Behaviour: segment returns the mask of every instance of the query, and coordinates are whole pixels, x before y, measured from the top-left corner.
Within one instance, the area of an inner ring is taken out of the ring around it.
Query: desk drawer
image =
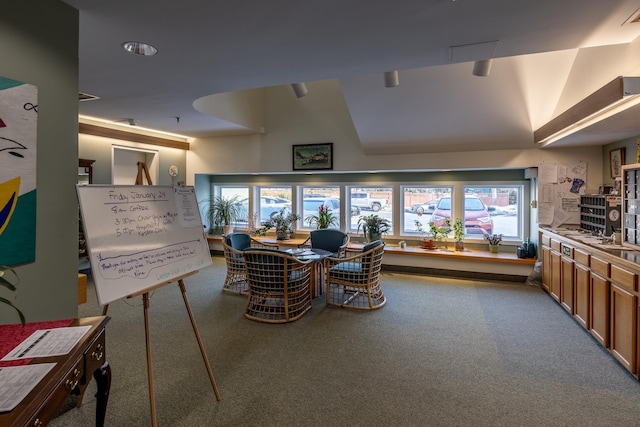
[[[598,258],[594,256],[591,256],[591,271],[596,273],[603,277],[608,278],[610,277],[610,265],[609,263]]]
[[[50,394],[51,398],[48,400],[47,405],[41,408],[31,420],[25,426],[34,426],[34,427],[47,425],[56,415],[60,406],[75,387],[78,386],[83,376],[83,361],[80,359],[70,371],[68,371],[63,380],[59,382],[56,388]]]
[[[83,384],[89,383],[94,372],[102,366],[106,359],[105,331],[103,330],[85,352],[83,357],[85,365],[84,366],[85,375],[83,378]]]
[[[611,281],[617,285],[631,292],[637,291],[637,275],[629,271],[623,269],[612,264],[611,269]]]

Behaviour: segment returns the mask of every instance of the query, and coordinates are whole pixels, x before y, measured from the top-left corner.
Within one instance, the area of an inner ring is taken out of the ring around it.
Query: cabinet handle
[[[103,344],[99,342],[96,346],[96,350],[91,353],[91,356],[92,360],[99,361],[103,358],[104,354],[104,350],[105,348]]]
[[[35,427],[39,427],[43,426],[43,421],[38,418],[34,421],[33,426]]]
[[[80,370],[76,368],[72,373],[72,377],[71,378],[66,380],[65,383],[65,388],[68,390],[73,390],[78,384],[81,371]]]

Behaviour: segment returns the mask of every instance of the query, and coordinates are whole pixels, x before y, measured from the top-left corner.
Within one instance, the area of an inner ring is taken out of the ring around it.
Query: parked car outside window
[[[430,213],[435,210],[436,207],[439,201],[440,200],[432,200],[427,202],[414,204],[410,207],[410,212],[420,213],[418,214]]]
[[[291,209],[291,201],[280,197],[260,196],[260,221],[265,220],[270,218],[277,214],[284,208]],[[249,212],[248,207],[248,198],[246,198],[241,201],[247,213]]]
[[[469,195],[465,195],[464,204],[465,202],[465,217],[464,221],[465,227],[465,235],[476,234],[481,235],[485,233],[492,234],[493,230],[493,220],[488,212],[494,208],[487,208],[482,201],[477,196]],[[442,226],[445,220],[451,218],[451,197],[442,197],[433,212],[431,219],[436,226]]]

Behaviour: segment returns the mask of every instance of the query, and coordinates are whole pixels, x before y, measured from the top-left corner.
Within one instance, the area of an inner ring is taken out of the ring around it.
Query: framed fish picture
[[[293,145],[293,170],[333,170],[333,143],[321,143],[319,144],[313,144]]]

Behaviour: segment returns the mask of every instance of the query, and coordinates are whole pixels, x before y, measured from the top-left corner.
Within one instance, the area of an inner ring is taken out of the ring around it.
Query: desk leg
[[[109,363],[105,361],[103,365],[92,374],[97,384],[97,392],[95,396],[97,400],[96,411],[96,427],[103,427],[105,421],[107,405],[110,391],[111,379],[111,369]]]

